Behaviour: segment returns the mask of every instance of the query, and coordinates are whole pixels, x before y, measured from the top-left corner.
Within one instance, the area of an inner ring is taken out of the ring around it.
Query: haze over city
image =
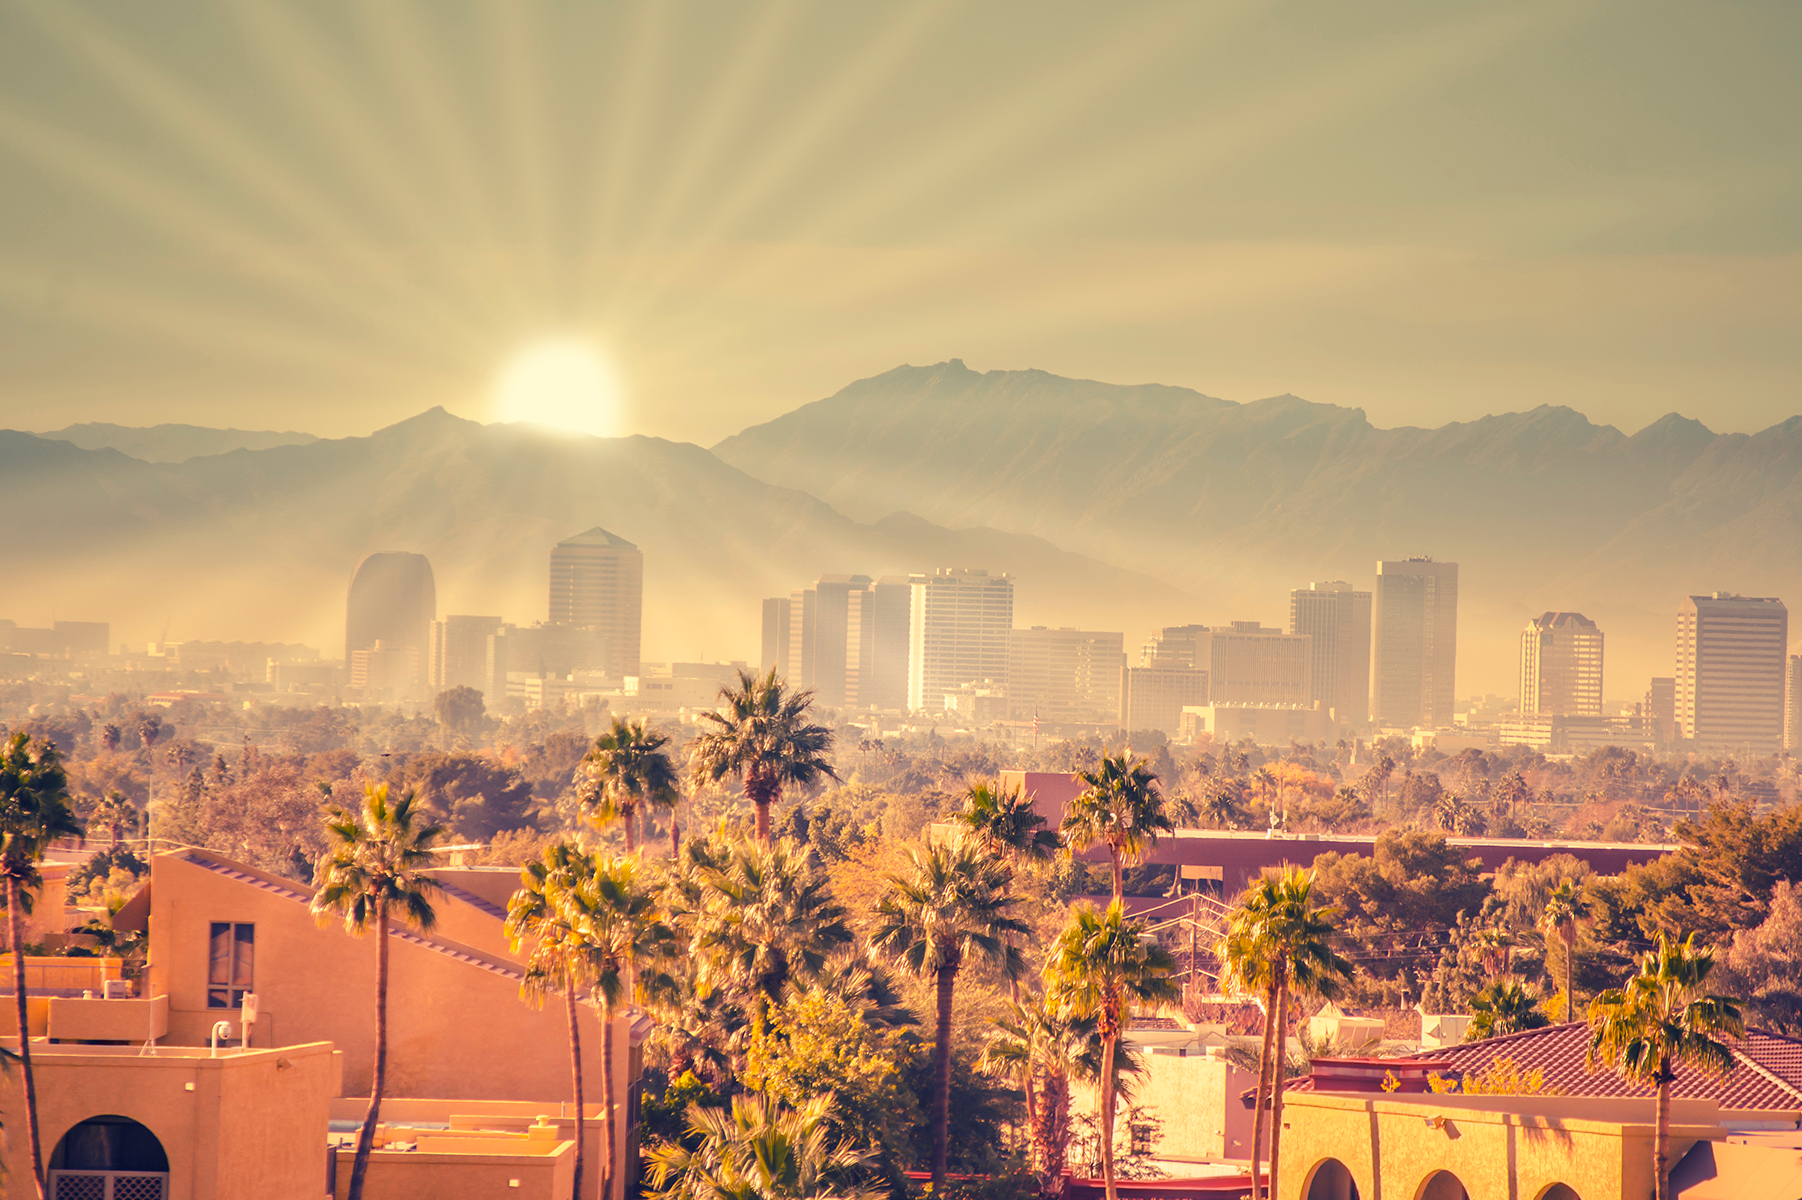
[[[1802,646],[1790,618],[1802,579],[1802,8],[1777,3],[1279,6],[1238,3],[571,3],[566,0],[0,0],[0,870],[6,914],[0,1184],[37,1200],[305,1199],[334,1199],[753,1200],[1796,1200],[1802,1157]]]

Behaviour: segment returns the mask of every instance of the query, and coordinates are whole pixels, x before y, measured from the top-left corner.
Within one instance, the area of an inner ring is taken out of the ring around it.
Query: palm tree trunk
[[[626,847],[626,852],[629,856],[635,852],[637,843],[636,832],[635,828],[637,813],[633,806],[624,806],[622,813],[622,818]]]
[[[935,1195],[943,1193],[946,1173],[951,1062],[951,1034],[955,970],[940,970],[937,974],[937,1025],[934,1055],[935,1071],[934,1106],[933,1112],[934,1130],[932,1181]]]
[[[1250,1149],[1251,1200],[1259,1200],[1263,1196],[1260,1165],[1264,1136],[1270,1067],[1272,1059],[1272,1040],[1275,1029],[1276,1011],[1274,980],[1266,992],[1263,1039],[1259,1063],[1259,1073],[1254,1094],[1252,1141]]]
[[[1654,1147],[1655,1183],[1654,1200],[1669,1200],[1669,1175],[1670,1071],[1668,1057],[1659,1062],[1659,1076],[1656,1090]]]
[[[1062,1194],[1064,1174],[1067,1168],[1067,1151],[1069,1136],[1069,1106],[1070,1090],[1068,1077],[1060,1074],[1046,1076],[1040,1094],[1034,1131],[1035,1149],[1040,1167],[1041,1195],[1049,1200]]]
[[[575,1143],[572,1200],[582,1200],[582,1186],[584,1163],[584,1087],[576,990],[572,980],[566,990],[567,1011],[569,1027],[575,1109],[574,1138]]]
[[[1109,849],[1111,861],[1112,887],[1114,901],[1123,903],[1123,867],[1119,851],[1110,844]]]
[[[1103,1035],[1103,1053],[1101,1067],[1101,1128],[1100,1132],[1104,1185],[1106,1200],[1118,1200],[1116,1187],[1114,1165],[1114,1125],[1115,1091],[1114,1069],[1118,1031],[1115,1027]]]
[[[1288,1006],[1287,962],[1278,962],[1277,967],[1278,982],[1275,1053],[1272,1065],[1272,1102],[1268,1183],[1267,1194],[1273,1198],[1278,1195],[1279,1162],[1286,1053]]]
[[[671,858],[673,863],[679,856],[681,840],[677,808],[672,807],[670,819],[670,836]]]
[[[44,1198],[43,1180],[44,1173],[28,1021],[28,1004],[23,951],[23,923],[21,913],[22,891],[17,878],[8,877],[7,884],[9,931],[13,962],[24,1103],[26,1110],[34,1190],[39,1200]]]
[[[375,905],[375,921],[377,964],[376,979],[375,1050],[371,1097],[359,1134],[346,1200],[361,1200],[369,1158],[373,1145],[385,1083],[387,1036],[387,993],[389,962],[388,929],[386,919],[386,901],[378,898]]]
[[[611,1200],[616,1156],[616,1130],[614,1096],[614,1021],[612,1007],[609,1003],[603,1007],[603,1103],[606,1133],[606,1159],[600,1175],[601,1185],[600,1200]]]
[[[1566,1021],[1574,1021],[1578,1019],[1574,986],[1574,927],[1563,936],[1566,958],[1565,971]]]

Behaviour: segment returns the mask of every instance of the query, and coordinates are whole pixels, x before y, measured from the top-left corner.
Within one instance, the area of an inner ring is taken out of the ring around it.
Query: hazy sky
[[[1802,410],[1802,4],[1660,3],[1071,4],[1021,3],[608,4],[358,0],[145,4],[138,0],[0,0],[0,426],[45,429],[80,420],[199,423],[359,434],[434,404],[486,419],[497,374],[523,348],[545,338],[592,340],[610,359],[625,397],[618,428],[706,443],[896,364],[961,357],[978,369],[1031,367],[1113,381],[1178,383],[1238,401],[1286,391],[1365,409],[1378,424],[1432,424],[1551,401],[1632,431],[1674,408],[1724,430],[1753,430]]]

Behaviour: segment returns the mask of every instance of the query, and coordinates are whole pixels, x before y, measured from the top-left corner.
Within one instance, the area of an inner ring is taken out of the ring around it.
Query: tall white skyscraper
[[[1375,722],[1385,726],[1438,728],[1452,725],[1455,684],[1457,620],[1458,565],[1421,557],[1398,561],[1379,561],[1373,604],[1373,701]]]
[[[1547,613],[1529,622],[1521,639],[1521,711],[1522,715],[1602,716],[1603,694],[1604,636],[1595,623],[1579,613]]]
[[[1311,582],[1308,588],[1291,591],[1289,633],[1311,637],[1312,700],[1332,710],[1340,721],[1356,726],[1364,725],[1369,714],[1372,593],[1355,589],[1345,581]]]
[[[943,695],[969,683],[991,680],[1000,683],[1006,679],[1009,637],[1013,621],[1013,582],[1009,576],[968,569],[940,569],[934,575],[916,577],[912,587],[907,705],[912,711],[937,710],[943,705]]]
[[[612,676],[637,675],[640,669],[643,592],[643,554],[634,544],[598,526],[563,541],[553,548],[550,561],[549,622],[553,625],[595,630],[604,638],[608,649],[603,669]]]
[[[1719,591],[1710,596],[1690,596],[1679,607],[1676,664],[1676,736],[1706,745],[1774,750],[1783,744],[1787,656],[1787,610],[1780,599],[1745,597]]]

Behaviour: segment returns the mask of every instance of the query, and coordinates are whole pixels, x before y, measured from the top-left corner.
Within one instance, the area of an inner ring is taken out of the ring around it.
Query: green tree
[[[23,731],[13,734],[0,749],[0,874],[4,879],[10,949],[12,955],[22,1079],[34,1187],[39,1198],[43,1197],[44,1172],[29,1029],[24,960],[24,917],[31,909],[33,894],[44,884],[39,865],[54,842],[65,838],[82,839],[84,832],[72,809],[67,791],[67,777],[55,745],[47,740],[32,740]]]
[[[392,801],[387,785],[367,786],[363,803],[356,813],[334,805],[324,824],[332,845],[321,857],[314,875],[319,884],[311,908],[321,927],[340,917],[347,932],[359,937],[373,930],[376,944],[375,1045],[371,1098],[359,1134],[347,1196],[351,1200],[360,1200],[386,1082],[388,1025],[389,919],[429,932],[437,920],[429,898],[441,885],[423,872],[433,864],[432,847],[444,832],[441,826],[420,821],[415,794],[410,792]]]
[[[1479,1039],[1505,1035],[1548,1026],[1551,1021],[1539,1007],[1537,999],[1518,980],[1494,980],[1477,993],[1470,1002],[1473,1018],[1470,1028],[1471,1037]]]
[[[1047,820],[1037,812],[1032,800],[1020,788],[1006,789],[988,780],[971,784],[966,793],[965,807],[955,820],[976,837],[986,849],[1013,862],[1046,860],[1059,848],[1059,838],[1057,832],[1044,828]]]
[[[667,751],[668,735],[648,729],[643,721],[634,722],[615,716],[610,729],[598,736],[583,762],[577,799],[599,821],[620,820],[624,826],[627,852],[636,850],[635,820],[643,808],[655,807],[673,811],[679,799],[677,770]],[[672,820],[671,830],[672,854],[679,848],[679,834]]]
[[[788,786],[806,787],[824,778],[839,779],[828,757],[834,739],[830,729],[807,721],[813,692],[792,690],[772,670],[763,678],[741,669],[738,686],[721,688],[721,710],[701,714],[710,727],[693,740],[692,767],[698,777],[717,783],[729,776],[739,778],[755,810],[757,840],[769,842],[769,812]]]
[[[876,1200],[885,1190],[862,1170],[874,1156],[873,1150],[854,1148],[831,1137],[832,1111],[830,1096],[820,1096],[798,1108],[790,1108],[769,1095],[743,1095],[733,1098],[729,1112],[697,1105],[688,1109],[689,1133],[699,1144],[693,1151],[680,1144],[650,1150],[651,1200]]]
[[[633,1000],[642,982],[637,976],[641,965],[670,952],[674,934],[663,921],[656,891],[639,878],[640,863],[636,856],[619,856],[604,860],[597,856],[582,876],[560,895],[561,905],[586,960],[584,970],[601,1005],[603,1024],[603,1103],[606,1127],[607,1156],[601,1174],[601,1194],[609,1197],[618,1147],[616,1103],[613,1085],[615,1013],[621,1002]]]
[[[1095,1015],[1077,1015],[1038,996],[1025,1003],[1013,1002],[1008,1017],[997,1019],[977,1065],[980,1070],[1006,1078],[1022,1090],[1025,1101],[1032,1166],[1041,1194],[1049,1200],[1060,1191],[1072,1134],[1070,1104],[1072,1080],[1098,1080],[1103,1050]]]
[[[943,1191],[947,1161],[953,1001],[957,974],[971,958],[996,962],[1011,979],[1022,969],[1019,953],[1008,937],[1029,932],[1029,927],[1009,913],[1017,898],[1008,894],[1012,872],[986,852],[974,837],[961,835],[922,852],[912,852],[912,870],[906,875],[888,875],[888,887],[877,906],[870,939],[871,949],[894,957],[920,978],[931,978],[936,987],[937,1013],[935,1052],[933,1183],[935,1191]]]
[[[1711,951],[1696,947],[1694,933],[1679,942],[1661,933],[1654,948],[1643,955],[1637,973],[1621,988],[1601,993],[1588,1008],[1592,1034],[1588,1057],[1590,1065],[1605,1064],[1630,1081],[1652,1085],[1656,1089],[1654,1153],[1655,1200],[1669,1200],[1670,1089],[1676,1064],[1685,1063],[1720,1075],[1733,1066],[1732,1051],[1716,1037],[1742,1035],[1745,1030],[1738,1002],[1703,991],[1715,963]]]
[[[797,1108],[817,1096],[831,1096],[834,1130],[852,1145],[885,1146],[897,1141],[905,1123],[918,1114],[903,1089],[894,1033],[878,1032],[859,1005],[840,992],[818,985],[793,992],[753,1024],[742,1082],[745,1087]]]
[[[116,849],[126,832],[135,828],[138,815],[136,807],[118,791],[112,790],[96,803],[88,818],[89,827],[107,828],[110,837],[109,849]]]
[[[1179,991],[1173,979],[1175,960],[1160,944],[1145,937],[1144,925],[1126,920],[1122,900],[1115,899],[1104,913],[1084,902],[1071,910],[1070,920],[1053,945],[1044,972],[1050,1002],[1076,1015],[1094,1017],[1103,1048],[1099,1073],[1103,1170],[1107,1200],[1117,1200],[1114,1165],[1114,1138],[1118,1048],[1130,1004],[1163,1005],[1175,1000]]]
[[[522,997],[541,1006],[548,992],[562,992],[566,1006],[571,1055],[574,1102],[574,1176],[572,1198],[580,1200],[585,1163],[583,1129],[585,1105],[578,1004],[578,992],[588,978],[589,960],[582,937],[572,925],[567,894],[594,871],[594,861],[575,846],[563,841],[546,847],[540,860],[521,869],[521,887],[510,897],[504,928],[516,954],[528,940],[531,944],[521,988]]]
[[[485,714],[485,706],[482,693],[474,687],[459,685],[438,693],[434,700],[434,713],[440,724],[453,733],[472,738],[480,732]]]
[[[1564,990],[1566,1019],[1574,1020],[1578,1010],[1574,988],[1576,947],[1579,921],[1586,915],[1586,905],[1581,881],[1566,879],[1561,881],[1548,897],[1540,922],[1541,930],[1558,937],[1562,942],[1564,961]]]
[[[1257,1163],[1262,1145],[1264,1095],[1270,1094],[1270,1149],[1269,1195],[1277,1195],[1282,1103],[1289,1003],[1291,993],[1330,999],[1338,995],[1351,974],[1350,965],[1333,950],[1335,908],[1320,905],[1314,894],[1315,872],[1292,868],[1278,875],[1265,875],[1246,889],[1230,918],[1218,952],[1226,972],[1228,985],[1238,990],[1264,993],[1264,1037],[1254,1109],[1253,1156],[1253,1200],[1259,1195]]]
[[[1099,842],[1107,847],[1111,862],[1113,898],[1117,901],[1123,899],[1123,859],[1139,857],[1156,843],[1158,833],[1175,829],[1167,813],[1154,775],[1142,760],[1123,754],[1105,757],[1095,769],[1077,774],[1085,789],[1070,802],[1061,826],[1069,852],[1079,853]]]

